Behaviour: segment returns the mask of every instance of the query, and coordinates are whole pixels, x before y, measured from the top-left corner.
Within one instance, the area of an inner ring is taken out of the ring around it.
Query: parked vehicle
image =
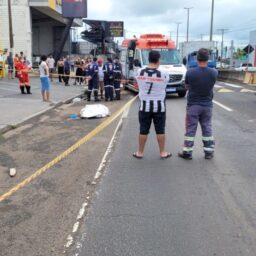
[[[124,77],[127,81],[123,86],[136,92],[138,91],[138,86],[135,79],[136,74],[139,68],[148,66],[148,55],[151,50],[156,50],[160,52],[161,56],[160,63],[160,67],[167,70],[170,75],[170,79],[166,90],[167,94],[177,93],[180,97],[184,97],[186,95],[185,80],[186,68],[180,61],[179,55],[174,42],[170,39],[160,34],[143,34],[139,38],[129,39],[125,39],[122,44],[121,55],[121,61],[123,72]]]
[[[235,68],[235,70],[240,71],[256,71],[256,67],[253,66],[252,63],[243,63],[239,66],[241,67]]]
[[[201,48],[205,48],[209,50],[210,54],[210,57],[208,62],[208,66],[212,68],[216,68],[217,60],[217,53],[215,47],[215,42],[213,41],[191,41],[189,42],[184,42],[180,44],[180,56],[183,60],[183,64],[187,66],[187,68],[190,68],[197,67],[197,58],[196,58],[198,50]]]

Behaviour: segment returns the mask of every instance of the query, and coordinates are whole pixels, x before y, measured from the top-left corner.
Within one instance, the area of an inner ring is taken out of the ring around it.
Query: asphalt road
[[[0,197],[14,187],[16,192],[3,201],[0,200],[0,256],[58,256],[63,255],[69,234],[73,234],[73,226],[77,221],[77,217],[82,220],[87,209],[81,211],[81,207],[87,199],[95,192],[94,178],[98,167],[104,155],[117,124],[118,119],[98,134],[90,137],[88,141],[71,154],[40,175],[21,188],[17,184],[34,175],[37,171],[62,153],[105,121],[105,119],[80,119],[76,120],[70,119],[70,114],[77,114],[88,102],[82,101],[75,104],[65,104],[27,121],[23,125],[0,136]],[[122,101],[102,102],[113,114],[123,106],[132,96],[124,92]],[[9,168],[16,168],[18,174],[13,178],[9,178]]]
[[[133,104],[128,115],[123,120],[122,129],[117,139],[115,149],[111,157],[111,161],[105,170],[105,174],[97,188],[93,201],[86,218],[76,237],[74,246],[66,252],[67,255],[86,256],[222,256],[255,256],[256,246],[256,185],[255,149],[256,141],[256,104],[255,87],[248,87],[222,83],[218,83],[215,93],[214,116],[213,121],[214,133],[216,140],[216,151],[215,158],[211,160],[204,160],[203,155],[202,143],[200,139],[200,128],[198,132],[193,161],[186,161],[175,156],[183,143],[185,108],[185,100],[174,96],[167,100],[167,148],[175,155],[170,159],[160,160],[158,150],[153,129],[150,135],[143,160],[135,159],[130,155],[136,150],[137,143],[138,125],[137,117],[138,101]]]
[[[174,155],[171,159],[163,160],[159,158],[154,132],[151,133],[146,149],[145,156],[142,160],[135,159],[130,155],[136,150],[138,128],[137,115],[138,101],[133,104],[129,112],[124,115],[122,124],[117,120],[100,133],[93,137],[76,151],[0,203],[0,256],[28,256],[109,256],[151,255],[206,256],[210,255],[223,256],[255,255],[256,248],[255,159],[256,103],[255,88],[222,83],[218,83],[216,87],[213,124],[216,140],[216,157],[212,160],[208,161],[203,158],[202,144],[199,130],[193,160],[188,162],[175,156],[182,144],[184,130],[185,100],[172,95],[167,101],[168,110],[167,127],[167,147]],[[66,104],[25,122],[22,126],[1,136],[0,141],[0,196],[22,181],[102,123],[105,119],[79,120],[71,120],[68,115],[76,113],[84,106],[85,102]],[[131,98],[132,94],[123,92],[123,101],[103,102],[113,113],[118,110]],[[8,170],[14,166],[18,172],[14,179],[8,176]]]

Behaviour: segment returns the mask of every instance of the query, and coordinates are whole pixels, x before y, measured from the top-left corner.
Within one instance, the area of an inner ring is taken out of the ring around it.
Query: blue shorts
[[[48,77],[40,77],[41,83],[41,91],[50,91],[50,87],[51,85]]]

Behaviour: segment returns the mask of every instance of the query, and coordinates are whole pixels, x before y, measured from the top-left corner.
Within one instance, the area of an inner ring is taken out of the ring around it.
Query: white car
[[[242,63],[240,67],[234,69],[237,71],[256,71],[256,67],[255,67],[250,63]]]

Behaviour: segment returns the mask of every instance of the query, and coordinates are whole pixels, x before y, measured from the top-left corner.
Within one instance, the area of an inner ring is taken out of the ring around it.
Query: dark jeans
[[[62,82],[62,80],[65,81],[63,74],[64,76],[64,67],[58,67],[59,81],[60,82]]]
[[[69,81],[70,70],[64,70],[64,79],[65,85],[68,85]]]

